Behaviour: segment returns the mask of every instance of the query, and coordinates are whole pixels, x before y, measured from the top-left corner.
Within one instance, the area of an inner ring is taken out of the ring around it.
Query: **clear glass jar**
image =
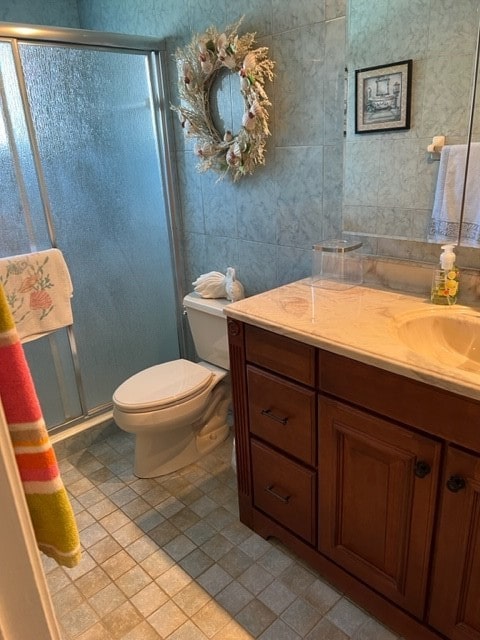
[[[312,246],[312,286],[338,290],[348,289],[363,282],[363,265],[360,250],[362,243],[336,239],[322,241]]]

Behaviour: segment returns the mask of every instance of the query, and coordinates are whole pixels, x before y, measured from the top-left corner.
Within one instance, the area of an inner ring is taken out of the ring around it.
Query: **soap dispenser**
[[[442,250],[440,257],[440,266],[435,270],[432,283],[431,296],[431,301],[436,304],[445,305],[452,305],[456,303],[458,294],[459,280],[459,271],[455,264],[455,254],[453,250],[455,245],[451,244],[441,246]]]

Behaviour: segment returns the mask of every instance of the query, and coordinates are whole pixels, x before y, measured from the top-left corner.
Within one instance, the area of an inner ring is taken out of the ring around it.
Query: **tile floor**
[[[72,452],[70,446],[55,446],[63,478],[75,510],[83,547],[83,559],[78,567],[66,570],[44,556],[43,562],[51,594],[65,640],[242,640],[256,638],[263,640],[397,640],[396,636],[345,598],[275,541],[265,541],[238,521],[235,475],[231,467],[232,438],[202,460],[176,473],[156,479],[138,479],[132,474],[133,439],[113,426],[106,437],[98,437],[85,447]]]

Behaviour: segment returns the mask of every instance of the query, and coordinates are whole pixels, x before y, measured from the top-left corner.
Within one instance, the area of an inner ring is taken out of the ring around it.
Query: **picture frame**
[[[355,70],[355,133],[384,132],[410,129],[412,67],[412,59],[399,62]]]

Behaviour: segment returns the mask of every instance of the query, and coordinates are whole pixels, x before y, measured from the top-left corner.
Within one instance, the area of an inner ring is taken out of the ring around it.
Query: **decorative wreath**
[[[271,105],[264,87],[266,80],[272,80],[274,63],[267,58],[268,47],[253,48],[255,33],[248,33],[242,36],[236,34],[241,20],[220,34],[214,26],[209,27],[204,34],[196,34],[189,45],[176,51],[175,57],[177,64],[179,82],[180,106],[172,106],[178,115],[186,136],[196,138],[195,152],[199,159],[198,170],[203,172],[211,169],[221,174],[221,179],[229,172],[235,182],[247,174],[252,174],[257,165],[264,165],[266,140],[270,134],[267,107]],[[239,87],[245,106],[241,129],[236,133],[227,130],[223,135],[218,132],[212,121],[209,100],[210,89],[218,73],[222,68],[239,75]]]

